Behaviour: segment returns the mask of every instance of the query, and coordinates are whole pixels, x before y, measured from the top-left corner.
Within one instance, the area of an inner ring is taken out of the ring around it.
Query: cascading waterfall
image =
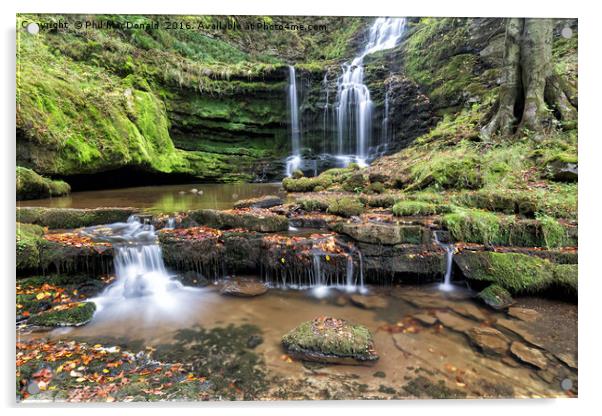
[[[170,307],[177,303],[175,297],[177,293],[185,290],[190,291],[195,289],[185,287],[179,282],[172,280],[165,267],[161,251],[154,228],[151,224],[142,223],[138,217],[132,215],[126,223],[118,223],[88,228],[83,230],[82,234],[90,237],[95,241],[109,242],[113,245],[116,280],[101,295],[94,299],[99,311],[108,306],[122,305],[129,300],[144,299],[144,303],[166,308]]]
[[[290,115],[291,141],[292,155],[286,160],[286,175],[291,176],[293,172],[301,166],[302,159],[301,156],[301,135],[299,121],[299,116],[298,99],[296,81],[296,72],[294,66],[289,66],[288,100],[289,111]]]
[[[450,291],[454,289],[454,287],[451,283],[452,271],[453,259],[453,255],[455,250],[455,246],[450,243],[444,243],[440,241],[439,235],[439,231],[434,231],[433,234],[435,242],[441,247],[445,249],[446,253],[446,269],[444,277],[444,282],[439,285],[440,290],[445,291]]]
[[[402,37],[406,24],[406,18],[378,18],[371,27],[368,42],[361,54],[342,66],[343,71],[337,82],[337,101],[336,112],[337,122],[338,158],[347,161],[353,160],[361,166],[365,166],[371,157],[368,150],[371,142],[373,105],[368,87],[364,83],[364,72],[363,61],[365,56],[378,51],[393,48]]]

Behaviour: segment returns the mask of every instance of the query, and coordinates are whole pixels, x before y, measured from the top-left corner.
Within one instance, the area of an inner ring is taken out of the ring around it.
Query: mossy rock
[[[38,225],[30,224],[16,223],[16,270],[29,270],[37,268],[40,262],[40,243],[43,241],[44,229]]]
[[[81,302],[68,309],[58,310],[52,310],[36,315],[29,319],[28,323],[34,325],[50,327],[75,326],[82,326],[89,322],[92,318],[96,309],[95,303],[89,302]]]
[[[117,222],[125,222],[132,215],[138,211],[133,208],[107,208],[85,209],[55,208],[31,207],[17,207],[17,220],[23,223],[28,223],[40,225],[52,229],[67,229],[114,223]]]
[[[60,180],[53,180],[42,176],[30,169],[18,166],[16,167],[16,196],[17,200],[22,200],[44,198],[56,196],[62,196],[68,194],[71,189],[69,184]]]
[[[316,187],[321,187],[322,190],[328,188],[332,183],[331,178],[324,176],[319,176],[311,178],[302,177],[297,179],[291,178],[284,178],[282,182],[283,187],[286,191],[291,192],[310,192],[314,191]]]
[[[557,264],[554,270],[554,285],[556,288],[566,292],[571,295],[576,296],[578,292],[578,264]]]
[[[345,191],[352,192],[361,192],[365,187],[367,183],[366,179],[364,177],[361,173],[354,173],[348,178],[344,181],[342,186]]]
[[[331,200],[328,205],[327,212],[331,214],[345,217],[360,216],[364,211],[364,206],[358,199],[349,197],[342,197]]]
[[[282,343],[288,354],[294,358],[306,361],[340,364],[352,364],[361,365],[374,363],[379,358],[374,349],[372,335],[366,327],[350,323],[346,321],[330,317],[318,317],[311,321],[306,321],[282,337]]]
[[[366,189],[367,192],[377,194],[381,194],[385,192],[386,190],[385,185],[381,182],[375,181],[377,182],[374,182],[370,183]]]
[[[451,207],[447,205],[440,205],[422,201],[407,200],[403,200],[396,203],[392,208],[393,214],[397,216],[427,216],[451,212]]]
[[[454,256],[454,260],[464,275],[469,281],[482,282],[487,282],[498,285],[514,294],[540,292],[548,288],[556,282],[555,270],[557,265],[547,260],[536,257],[518,253],[476,252],[465,250]]]
[[[494,284],[489,286],[477,294],[477,297],[489,306],[497,310],[505,309],[509,307],[515,303],[515,302],[510,293],[506,289],[496,284]]]
[[[549,249],[560,247],[577,245],[577,237],[571,228],[561,224],[552,217],[542,216],[535,220],[524,220],[512,215],[501,215],[486,211],[474,209],[457,209],[453,212],[442,216],[442,224],[451,234],[456,241],[507,246],[532,247],[545,247]]]
[[[297,201],[301,208],[305,211],[311,212],[312,211],[317,211],[324,212],[328,209],[329,203],[328,199],[322,198],[304,198]]]
[[[363,194],[358,197],[361,203],[368,207],[377,208],[390,208],[397,202],[398,198],[393,194],[385,194],[369,195]]]
[[[201,225],[218,229],[224,229],[243,228],[251,231],[266,232],[275,232],[288,230],[288,220],[285,216],[273,214],[272,212],[261,209],[253,209],[246,211],[242,210],[222,211],[207,209],[188,211],[188,216]]]

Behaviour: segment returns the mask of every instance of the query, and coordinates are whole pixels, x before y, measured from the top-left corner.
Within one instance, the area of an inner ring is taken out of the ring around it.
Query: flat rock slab
[[[449,312],[438,311],[434,314],[440,322],[446,327],[459,332],[465,332],[471,329],[475,324],[471,321],[461,317],[453,313]]]
[[[486,314],[479,308],[475,305],[467,303],[463,304],[453,304],[449,307],[455,312],[465,317],[473,319],[477,321],[485,321],[487,318]]]
[[[437,322],[437,318],[436,317],[426,313],[419,313],[414,315],[413,314],[413,318],[426,325],[433,325]]]
[[[194,210],[188,212],[188,216],[199,224],[218,229],[225,229],[240,228],[252,231],[265,232],[275,232],[288,230],[288,219],[284,216],[275,214],[266,209],[256,208],[243,208],[233,210],[221,211],[209,209]]]
[[[510,350],[514,356],[524,362],[532,365],[540,369],[544,369],[548,366],[548,361],[543,353],[539,350],[528,346],[518,341],[513,341],[510,347]]]
[[[536,320],[540,317],[540,313],[533,309],[524,308],[520,307],[510,307],[508,310],[508,315],[523,321],[531,322]]]
[[[486,353],[499,354],[503,354],[508,350],[509,344],[508,338],[497,329],[489,327],[482,327],[476,326],[467,331],[466,334],[472,342]]]
[[[418,244],[428,241],[425,237],[426,232],[424,227],[413,225],[403,225],[371,222],[357,223],[338,222],[331,226],[336,231],[347,235],[357,241],[375,244],[392,245],[405,243]]]
[[[516,334],[522,338],[525,341],[531,344],[540,348],[543,348],[542,341],[537,338],[536,336],[529,332],[528,328],[521,322],[503,318],[496,321],[496,326],[503,328]]]
[[[383,297],[375,295],[361,295],[355,294],[350,296],[350,300],[352,304],[361,308],[365,309],[386,308],[388,304],[387,300]]]
[[[225,284],[221,289],[220,293],[224,295],[240,297],[252,297],[261,295],[266,293],[268,290],[267,286],[262,282],[239,280],[241,281],[231,281]]]
[[[559,353],[554,355],[558,358],[558,359],[569,367],[576,370],[578,368],[577,364],[577,360],[575,356],[573,354],[567,353]]]

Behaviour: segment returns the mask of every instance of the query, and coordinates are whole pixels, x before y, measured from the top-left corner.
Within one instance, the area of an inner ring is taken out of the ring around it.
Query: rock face
[[[261,282],[254,281],[248,280],[235,280],[226,283],[219,292],[224,295],[239,297],[253,297],[265,294],[268,290],[267,286]]]
[[[271,232],[284,231],[288,229],[288,221],[286,217],[274,214],[268,210],[262,209],[241,209],[237,210],[221,211],[209,209],[201,209],[203,210],[190,211],[188,215],[199,224],[218,229],[224,229],[243,228],[251,231],[266,232]]]
[[[277,196],[269,195],[263,197],[253,198],[237,201],[234,205],[234,209],[247,208],[265,208],[265,209],[280,205],[284,203],[283,199]]]
[[[466,332],[466,333],[470,340],[484,352],[494,354],[503,354],[508,350],[509,342],[508,338],[499,331],[490,327],[483,327],[475,326]]]
[[[375,351],[372,336],[366,327],[353,324],[343,320],[331,317],[318,317],[311,321],[305,322],[282,337],[282,344],[289,355],[299,360],[338,364],[368,365],[374,363],[379,358]]]
[[[522,361],[532,365],[540,369],[544,369],[547,367],[548,361],[545,356],[541,351],[527,346],[520,342],[516,341],[511,343],[510,350],[513,355]]]
[[[556,181],[567,182],[574,182],[578,181],[578,164],[573,162],[558,160],[550,162],[547,166],[550,178]]]

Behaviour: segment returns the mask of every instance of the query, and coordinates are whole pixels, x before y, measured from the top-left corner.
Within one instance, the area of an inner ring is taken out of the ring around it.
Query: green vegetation
[[[364,212],[364,206],[358,199],[349,197],[343,197],[339,198],[335,198],[330,201],[328,205],[327,212],[331,214],[347,217],[358,216]]]
[[[44,229],[37,225],[21,223],[17,222],[16,227],[16,266],[17,270],[22,270],[33,269],[37,267],[40,261],[39,245],[44,234]]]
[[[59,326],[79,326],[85,324],[91,320],[96,310],[95,304],[91,302],[80,302],[67,309],[51,310],[34,316],[27,321],[33,325],[54,327]]]
[[[576,293],[578,277],[577,276],[577,265],[558,265],[547,260],[536,257],[518,253],[474,252],[463,251],[460,255],[455,256],[456,261],[463,273],[469,280],[487,282],[498,285],[514,294],[533,293],[540,292],[548,289],[561,287]]]
[[[392,207],[392,212],[397,216],[416,216],[420,215],[423,216],[439,214],[449,212],[451,211],[451,207],[444,205],[438,205],[427,202],[408,200],[401,200]]]
[[[17,200],[44,198],[49,197],[67,195],[70,191],[70,186],[66,182],[58,180],[53,180],[46,178],[27,168],[17,166],[16,171],[16,192]]]

